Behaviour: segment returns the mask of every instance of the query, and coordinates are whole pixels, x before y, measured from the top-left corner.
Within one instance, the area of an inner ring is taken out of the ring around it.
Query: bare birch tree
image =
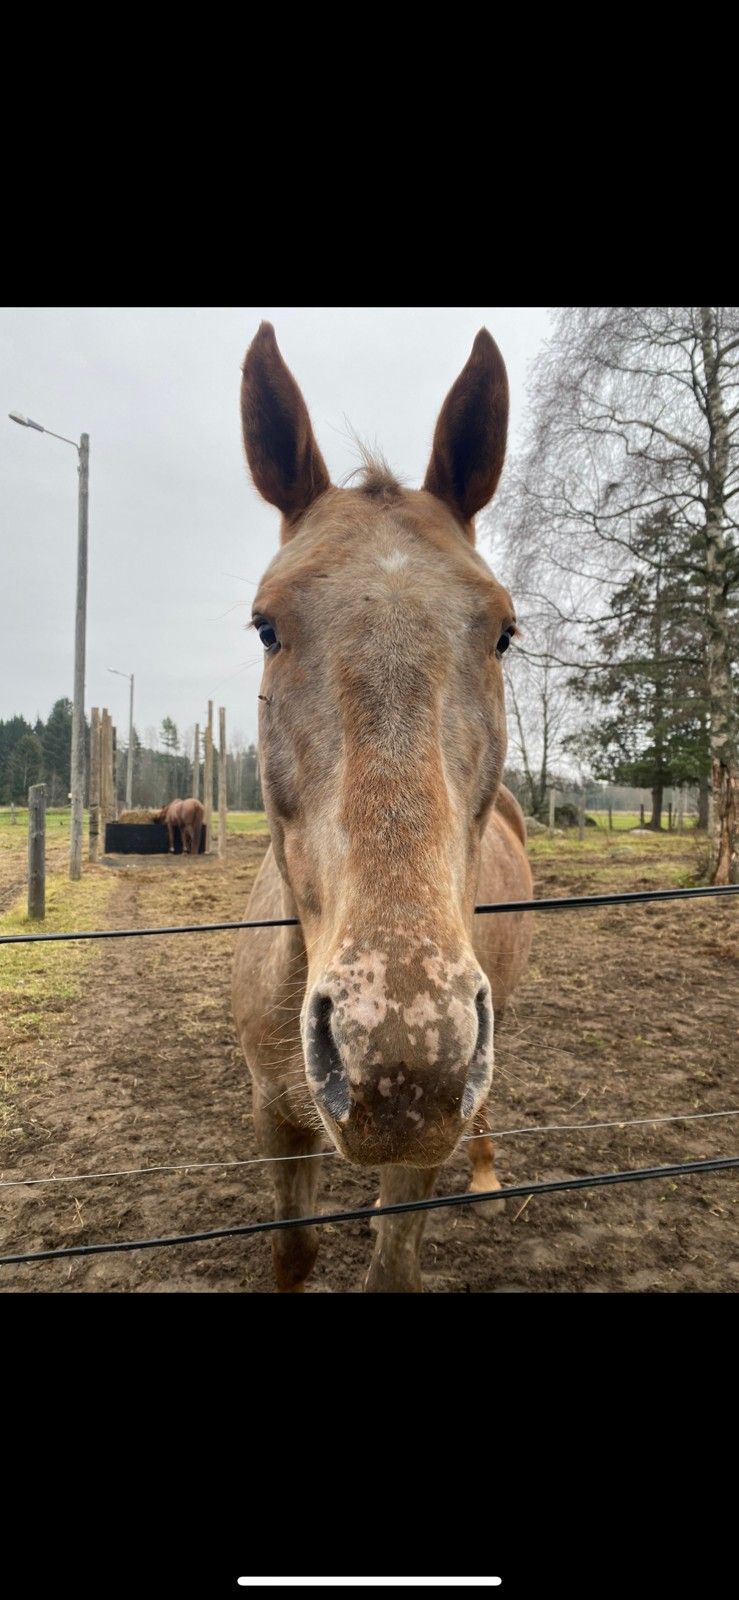
[[[575,704],[568,688],[568,672],[553,659],[551,648],[558,635],[559,625],[551,616],[541,620],[537,633],[538,648],[531,656],[521,644],[509,651],[506,666],[506,695],[512,715],[508,719],[510,749],[519,756],[527,793],[528,810],[532,816],[543,820],[547,811],[546,798],[551,783],[554,763],[562,756],[563,738],[571,727]]]
[[[577,629],[595,618],[599,597],[621,581],[630,563],[646,558],[638,549],[638,531],[645,518],[666,510],[680,539],[679,557],[687,582],[701,589],[714,806],[711,879],[715,883],[739,882],[739,726],[733,617],[739,585],[737,498],[739,491],[739,308],[710,307],[630,308],[563,309],[533,378],[533,420],[523,462],[511,475],[496,517],[515,563],[512,588],[555,603],[564,627],[557,657],[588,670],[587,651],[576,647]]]

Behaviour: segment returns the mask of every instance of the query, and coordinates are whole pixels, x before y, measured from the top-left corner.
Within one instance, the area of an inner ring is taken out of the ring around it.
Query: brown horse
[[[169,837],[169,852],[174,853],[174,827],[179,827],[181,835],[183,853],[198,854],[205,807],[196,799],[190,798],[183,800],[177,799],[164,806],[153,816],[152,821],[166,823]]]
[[[247,353],[243,370],[242,417],[247,458],[256,488],[282,512],[281,549],[258,586],[253,621],[266,652],[259,713],[261,776],[272,841],[248,902],[248,918],[298,916],[299,926],[237,935],[233,983],[234,1014],[253,1083],[253,1105],[259,1147],[266,1156],[295,1158],[272,1165],[278,1219],[314,1213],[320,1162],[314,1158],[325,1137],[351,1162],[381,1167],[381,1204],[429,1196],[437,1170],[467,1133],[489,1130],[485,1112],[493,1071],[493,1027],[529,957],[530,916],[473,917],[475,902],[531,898],[523,814],[501,782],[507,742],[501,657],[515,632],[514,604],[474,548],[474,515],[491,499],[504,461],[508,406],[506,368],[493,339],[483,328],[440,413],[423,490],[404,490],[381,461],[367,460],[358,488],[332,487],[299,388],[282,360],[271,325],[263,322]],[[419,1255],[425,1212],[378,1218],[367,1290],[420,1290]],[[318,1229],[300,1228],[271,1235],[278,1289],[301,1290],[318,1253]],[[498,1188],[490,1137],[470,1141],[474,1191]]]

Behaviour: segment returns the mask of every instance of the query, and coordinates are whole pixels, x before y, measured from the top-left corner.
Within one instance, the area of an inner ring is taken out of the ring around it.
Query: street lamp
[[[74,682],[71,763],[71,797],[70,878],[74,880],[81,878],[82,864],[82,837],[85,767],[84,712],[87,576],[89,478],[89,434],[81,434],[79,443],[57,434],[19,412],[9,412],[9,418],[18,424],[52,436],[72,445],[78,452],[79,493],[78,498],[78,543],[75,630]]]
[[[133,713],[134,691],[134,675],[121,672],[117,669],[107,668],[108,671],[126,678],[130,679],[129,733],[126,786],[126,807],[130,810],[132,806],[133,760]]]

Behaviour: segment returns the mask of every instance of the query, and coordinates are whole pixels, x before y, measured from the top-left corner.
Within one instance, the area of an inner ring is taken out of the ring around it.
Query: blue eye
[[[273,627],[267,623],[262,623],[259,627],[258,631],[260,640],[267,651],[272,650],[278,642],[276,633]]]

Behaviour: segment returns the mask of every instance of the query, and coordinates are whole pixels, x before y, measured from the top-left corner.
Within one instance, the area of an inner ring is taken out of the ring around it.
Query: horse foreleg
[[[315,1213],[318,1184],[322,1164],[315,1154],[322,1145],[322,1133],[300,1128],[276,1117],[261,1103],[255,1085],[254,1096],[254,1123],[260,1153],[267,1156],[293,1158],[274,1161],[271,1171],[275,1194],[275,1219],[281,1220]],[[315,1262],[319,1247],[319,1231],[315,1226],[296,1229],[280,1229],[271,1235],[273,1264],[279,1292],[301,1292]]]
[[[167,825],[169,840],[169,853],[174,853],[174,837],[173,824],[167,819]]]
[[[421,1292],[420,1249],[426,1221],[426,1211],[389,1216],[379,1216],[376,1221],[376,1236],[372,1258],[364,1286],[365,1292]],[[381,1168],[380,1205],[399,1203],[428,1197],[432,1191],[438,1168],[424,1169],[392,1165]]]
[[[498,1190],[502,1187],[494,1169],[494,1145],[490,1133],[487,1107],[482,1107],[475,1115],[473,1122],[473,1134],[482,1137],[473,1137],[467,1142],[472,1166],[472,1176],[468,1192],[473,1193],[481,1193]],[[503,1212],[505,1201],[492,1201],[476,1204],[474,1210],[484,1216],[486,1220],[493,1220]]]

